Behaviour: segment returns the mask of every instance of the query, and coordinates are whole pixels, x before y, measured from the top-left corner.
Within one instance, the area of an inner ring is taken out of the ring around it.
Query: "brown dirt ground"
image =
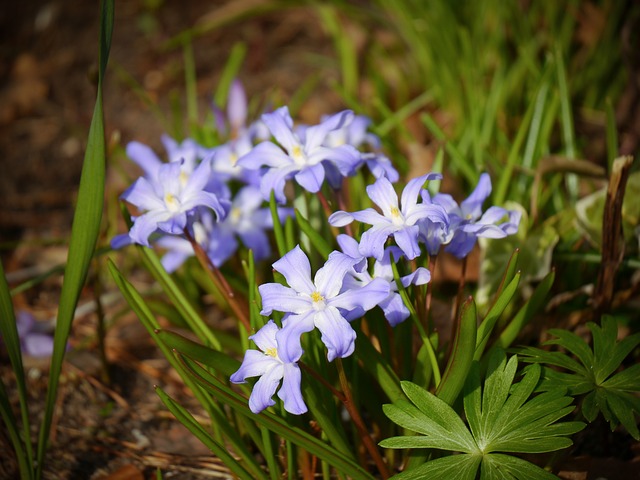
[[[65,245],[94,101],[98,14],[97,2],[39,0],[7,3],[0,11],[0,206],[0,240],[2,261],[14,285],[65,261]],[[70,351],[61,384],[51,447],[46,459],[45,478],[131,480],[155,478],[156,467],[161,469],[165,478],[197,479],[229,478],[218,461],[167,412],[152,389],[156,383],[197,413],[198,409],[136,319],[118,299],[105,304],[107,316],[113,321],[106,340],[111,382],[104,381],[95,338],[96,320],[91,312],[80,317],[74,326]],[[161,121],[130,87],[130,78],[165,112],[170,111],[171,97],[183,98],[182,51],[164,48],[167,39],[206,18],[223,17],[244,6],[259,5],[261,1],[203,2],[196,0],[161,2],[158,9],[151,8],[152,1],[117,2],[114,37],[104,98],[107,131],[112,147],[136,139],[160,149],[159,138],[164,129]],[[194,41],[201,112],[205,111],[231,47],[240,39],[248,45],[248,53],[241,77],[250,95],[279,92],[286,98],[322,63],[326,78],[337,75],[330,63],[331,43],[305,9],[292,9],[281,15],[267,13],[258,19],[232,23]],[[638,444],[617,457],[606,451],[598,458],[591,449],[581,457],[567,459],[562,479],[638,478]],[[31,310],[39,320],[47,321],[54,317],[61,279],[55,275],[38,287],[16,297],[17,307]],[[35,438],[46,388],[47,362],[27,358],[27,370]],[[300,115],[311,119],[341,106],[323,78],[315,101],[310,101]],[[17,478],[16,462],[4,431],[0,428],[0,479]],[[109,179],[111,191],[120,191],[127,185],[121,175],[111,173]],[[5,358],[0,358],[0,374],[10,389],[13,381]],[[87,291],[80,304],[91,304],[92,294]]]

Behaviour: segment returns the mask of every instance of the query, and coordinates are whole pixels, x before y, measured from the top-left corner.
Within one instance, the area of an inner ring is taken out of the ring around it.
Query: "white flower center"
[[[238,207],[233,207],[235,208],[232,208],[229,214],[230,221],[233,225],[237,225],[241,219],[242,217],[242,209]]]
[[[296,164],[302,166],[307,164],[307,158],[301,146],[299,145],[295,145],[290,153],[291,156]]]
[[[399,209],[395,206],[390,208],[391,218],[392,222],[396,225],[402,225],[405,223],[405,219],[403,215]]]
[[[176,196],[171,193],[166,193],[164,199],[168,210],[172,212],[176,212],[180,210],[180,202]]]

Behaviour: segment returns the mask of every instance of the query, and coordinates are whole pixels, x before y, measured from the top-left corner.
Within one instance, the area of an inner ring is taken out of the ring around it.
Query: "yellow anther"
[[[180,183],[183,188],[187,183],[189,179],[189,175],[186,172],[182,171],[181,170],[179,177]]]
[[[400,212],[398,208],[396,207],[392,207],[391,210],[391,215],[394,217],[398,217],[400,216]]]
[[[242,210],[238,207],[234,207],[229,214],[233,222],[237,222],[241,218],[242,214]]]
[[[268,348],[264,353],[269,356],[276,358],[277,356],[277,349],[273,347],[272,348]]]
[[[311,295],[311,300],[312,298],[313,302],[320,302],[324,300],[324,298],[318,291],[314,291]]]
[[[178,210],[180,205],[178,200],[175,195],[174,195],[170,193],[166,193],[164,198],[165,202],[165,203],[170,211],[176,211]]]

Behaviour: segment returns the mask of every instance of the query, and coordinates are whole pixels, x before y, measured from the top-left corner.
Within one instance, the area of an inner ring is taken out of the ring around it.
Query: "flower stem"
[[[214,265],[209,257],[204,250],[187,229],[185,229],[184,233],[187,239],[191,244],[197,258],[211,280],[219,291],[226,296],[227,302],[229,306],[237,318],[243,325],[248,332],[251,331],[248,309],[247,306],[238,301],[235,293],[218,268]]]
[[[369,433],[359,412],[354,403],[350,387],[343,366],[342,361],[339,357],[335,362],[343,394],[341,400],[349,413],[360,435],[364,445],[377,467],[383,479],[389,478],[390,474],[386,464]]]

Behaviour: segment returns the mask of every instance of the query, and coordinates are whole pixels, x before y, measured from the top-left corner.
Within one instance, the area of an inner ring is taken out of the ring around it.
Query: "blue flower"
[[[278,392],[278,396],[284,403],[284,409],[290,413],[298,415],[306,412],[307,408],[301,393],[301,372],[297,362],[300,357],[301,351],[297,354],[285,353],[285,348],[277,342],[277,335],[279,329],[272,319],[260,329],[260,330],[249,338],[254,341],[260,350],[248,350],[239,369],[229,379],[235,383],[245,383],[247,378],[259,376],[260,378],[255,384],[249,399],[249,408],[254,413],[258,413],[266,408],[275,404],[273,396],[282,380],[282,386]]]
[[[246,186],[239,190],[228,209],[228,215],[222,220],[216,223],[210,211],[200,211],[189,227],[192,236],[207,254],[214,266],[219,267],[225,263],[237,250],[239,245],[238,237],[247,248],[252,250],[256,261],[262,260],[271,256],[270,242],[265,230],[273,227],[273,220],[269,208],[262,208],[263,200],[256,187]],[[156,244],[167,249],[167,253],[162,258],[162,264],[168,272],[174,271],[188,258],[194,255],[191,243],[182,237],[174,236],[162,236]],[[287,216],[293,215],[293,209],[278,208],[279,220],[284,221]]]
[[[186,139],[180,144],[167,135],[162,135],[161,140],[167,152],[169,162],[174,162],[185,161],[182,170],[189,174],[195,169],[198,160],[204,158],[207,153],[205,149],[191,139]],[[136,141],[132,141],[127,144],[126,151],[127,156],[143,170],[146,178],[152,181],[157,180],[158,173],[161,167],[164,163],[149,146]]]
[[[343,289],[356,289],[367,285],[375,279],[383,279],[388,282],[390,291],[388,296],[378,304],[392,328],[409,317],[410,312],[398,292],[398,288],[394,277],[391,262],[397,263],[403,255],[401,250],[396,246],[386,247],[382,261],[376,260],[373,266],[373,275],[364,268],[356,268],[346,276],[343,285]],[[343,252],[359,262],[355,265],[366,266],[366,258],[360,256],[357,241],[348,235],[340,234],[337,240]],[[429,270],[419,266],[415,271],[410,274],[400,277],[400,282],[405,288],[411,285],[422,285],[428,283],[431,278]],[[363,312],[353,311],[348,313],[347,318],[361,316]]]
[[[402,193],[400,207],[397,195],[390,181],[384,177],[379,178],[373,185],[369,185],[366,189],[368,196],[381,210],[382,214],[370,208],[357,212],[350,213],[342,211],[335,212],[329,218],[329,223],[333,226],[342,227],[356,220],[373,225],[362,236],[359,249],[363,256],[371,256],[381,261],[384,254],[384,245],[389,236],[393,236],[396,243],[404,253],[408,259],[413,259],[421,254],[418,243],[419,227],[416,223],[425,218],[430,218],[435,221],[446,221],[446,213],[440,205],[417,203],[418,197],[426,181],[440,179],[442,175],[436,174],[427,174],[409,181]]]
[[[389,159],[380,152],[380,139],[375,135],[366,130],[372,121],[367,117],[362,115],[356,115],[351,122],[347,123],[341,127],[328,133],[324,143],[325,146],[335,148],[345,144],[350,145],[358,149],[365,147],[371,150],[371,151],[361,153],[359,161],[351,164],[347,163],[340,166],[340,172],[343,176],[347,176],[355,174],[356,169],[360,167],[362,163],[365,163],[375,178],[386,177],[393,183],[399,179],[399,175]]]
[[[146,213],[135,218],[129,236],[134,242],[149,247],[148,237],[157,230],[172,234],[181,234],[187,225],[187,220],[189,216],[193,215],[197,207],[206,207],[214,211],[218,219],[224,218],[228,201],[220,199],[213,193],[204,190],[210,180],[211,170],[211,164],[209,160],[204,160],[190,173],[184,169],[185,161],[181,160],[160,165],[157,172],[157,179],[141,177],[128,189],[120,197]]]
[[[501,238],[517,233],[521,215],[520,211],[510,211],[503,208],[492,206],[482,213],[482,205],[491,192],[491,179],[487,173],[483,173],[474,191],[459,206],[449,194],[437,194],[430,201],[434,204],[442,206],[449,216],[449,232],[443,236],[443,240],[449,240],[444,250],[460,258],[466,257],[474,247],[478,237],[493,238]],[[423,191],[423,201],[428,202],[428,193]],[[506,221],[499,223],[498,222],[506,217]]]
[[[297,246],[273,264],[273,268],[284,276],[290,287],[275,283],[264,284],[259,287],[263,305],[262,315],[268,315],[275,310],[287,313],[283,321],[283,329],[277,334],[278,345],[286,345],[286,351],[295,356],[301,355],[302,349],[300,343],[300,336],[316,327],[320,330],[322,341],[328,349],[328,360],[350,356],[354,349],[356,333],[342,313],[360,308],[363,312],[371,309],[389,295],[389,283],[381,279],[376,279],[360,289],[343,291],[342,286],[345,275],[353,268],[355,260],[340,252],[332,252],[324,266],[319,269],[312,280],[309,260],[300,247]],[[282,358],[286,361],[291,359]]]
[[[319,192],[325,177],[325,170],[322,162],[327,161],[346,164],[359,160],[359,153],[353,146],[343,145],[332,149],[322,145],[329,132],[339,128],[351,119],[353,115],[349,110],[331,116],[319,124],[300,131],[300,135],[294,131],[293,122],[287,107],[282,107],[273,112],[263,115],[262,119],[279,145],[271,142],[262,142],[251,151],[238,160],[238,165],[251,169],[258,169],[264,165],[269,168],[261,179],[260,189],[264,198],[269,199],[272,190],[279,204],[285,202],[284,188],[286,180],[292,177],[307,191],[314,193]]]
[[[45,331],[46,326],[36,321],[32,314],[26,311],[20,310],[16,312],[16,327],[20,343],[20,348],[23,355],[34,357],[47,357],[52,355],[54,343],[52,335]],[[2,338],[0,335],[0,346],[2,346]]]

